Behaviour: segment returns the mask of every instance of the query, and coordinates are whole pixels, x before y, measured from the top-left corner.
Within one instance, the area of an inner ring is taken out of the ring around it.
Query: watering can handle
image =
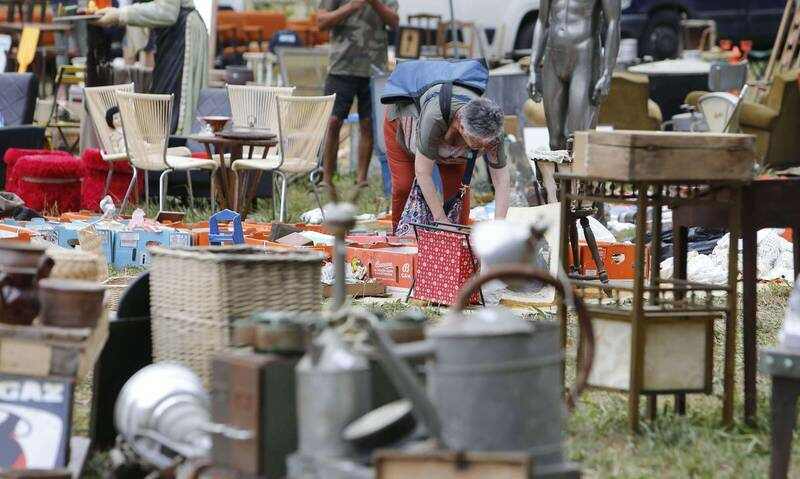
[[[499,279],[508,279],[512,278],[537,280],[552,286],[564,297],[566,287],[573,288],[569,285],[566,285],[546,272],[530,266],[516,265],[508,265],[497,267],[474,277],[463,286],[453,308],[454,312],[461,312],[469,305],[472,294],[487,282]],[[571,410],[575,405],[578,398],[586,387],[594,357],[595,343],[593,327],[587,310],[581,299],[573,292],[572,297],[577,314],[581,340],[581,357],[578,362],[580,369],[577,375],[576,383],[572,391],[568,391],[566,398],[567,405]]]
[[[44,255],[39,260],[36,272],[36,281],[47,278],[50,274],[54,265],[54,260],[50,256]]]

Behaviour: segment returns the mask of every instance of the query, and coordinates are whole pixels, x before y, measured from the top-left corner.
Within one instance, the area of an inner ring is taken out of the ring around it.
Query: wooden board
[[[386,286],[382,284],[372,281],[374,282],[368,282],[346,285],[346,295],[356,298],[367,297],[383,297],[387,295]],[[323,296],[327,298],[333,297],[334,293],[334,287],[331,285],[323,285]]]
[[[532,475],[532,459],[529,455],[518,453],[496,453],[480,452],[459,454],[448,451],[414,452],[388,451],[389,450],[375,452],[376,479],[483,479],[487,478],[498,479],[529,479]]]
[[[95,328],[66,328],[34,325],[28,326],[20,326],[0,324],[0,373],[27,375],[39,377],[53,375],[82,379],[93,369],[108,337],[108,321],[104,313]]]
[[[752,179],[756,160],[755,137],[751,135],[671,132],[620,131],[611,132],[601,131],[584,131],[575,133],[573,173],[603,179],[626,181],[718,181],[735,180],[746,181]]]
[[[215,466],[233,469],[241,473],[243,477],[256,477],[277,478],[286,476],[286,456],[297,449],[297,436],[295,402],[294,371],[300,356],[293,357],[265,354],[227,351],[216,354],[212,361],[211,407],[213,421],[239,429],[252,431],[252,439],[242,441],[232,440],[219,435],[213,437],[212,459]]]

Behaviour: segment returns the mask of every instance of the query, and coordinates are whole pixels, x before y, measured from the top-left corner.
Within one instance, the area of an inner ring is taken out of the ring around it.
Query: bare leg
[[[550,136],[550,147],[553,151],[566,149],[565,123],[568,103],[568,96],[567,85],[559,77],[554,63],[559,60],[548,53],[543,70],[543,100],[546,113],[546,120],[548,129]]]
[[[332,116],[329,121],[328,130],[326,138],[323,161],[323,166],[324,182],[330,186],[333,182],[333,177],[336,171],[337,159],[339,143],[340,131],[343,121],[337,117]]]
[[[358,158],[358,183],[361,184],[366,183],[368,174],[369,166],[373,150],[373,135],[372,122],[370,118],[365,118],[360,120],[360,132]]]

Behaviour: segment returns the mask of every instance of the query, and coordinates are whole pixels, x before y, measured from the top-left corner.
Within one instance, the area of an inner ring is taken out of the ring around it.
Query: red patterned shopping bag
[[[461,287],[478,271],[478,262],[472,252],[469,241],[470,228],[457,225],[439,224],[435,226],[414,224],[418,245],[418,254],[416,271],[411,293],[413,299],[446,305],[454,305]],[[482,303],[482,295],[477,291],[471,298],[471,304]]]

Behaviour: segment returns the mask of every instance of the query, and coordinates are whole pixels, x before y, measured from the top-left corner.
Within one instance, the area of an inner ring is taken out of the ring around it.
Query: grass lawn
[[[747,427],[741,420],[742,404],[741,335],[738,340],[736,391],[736,423],[730,430],[721,427],[721,378],[723,329],[718,328],[715,334],[715,396],[689,395],[687,416],[683,417],[672,414],[672,399],[662,395],[659,404],[659,418],[653,423],[643,421],[642,433],[632,436],[628,431],[626,398],[622,394],[602,392],[588,392],[583,395],[576,410],[567,423],[566,442],[570,459],[581,463],[585,477],[627,477],[634,478],[657,477],[726,477],[737,478],[764,477],[768,475],[770,445],[769,426],[770,378],[758,376],[759,409],[756,428]],[[783,321],[790,288],[786,284],[772,283],[760,286],[758,306],[759,346],[776,345],[778,332]],[[297,220],[302,212],[317,207],[310,190],[295,184],[289,190],[289,221]],[[87,434],[90,384],[80,384],[76,393],[75,429],[78,434]],[[361,212],[376,213],[387,209],[388,202],[376,186],[361,193],[358,203]],[[272,217],[271,202],[260,201],[257,209],[251,217],[269,221]],[[100,453],[92,462],[88,477],[102,477],[105,455]],[[348,198],[355,184],[349,178],[339,181],[340,194]],[[189,211],[188,220],[207,219],[207,207]],[[794,454],[792,466],[792,477],[800,477],[800,455]],[[392,311],[404,309],[404,304],[388,304],[382,309]],[[740,316],[738,330],[742,331]]]

